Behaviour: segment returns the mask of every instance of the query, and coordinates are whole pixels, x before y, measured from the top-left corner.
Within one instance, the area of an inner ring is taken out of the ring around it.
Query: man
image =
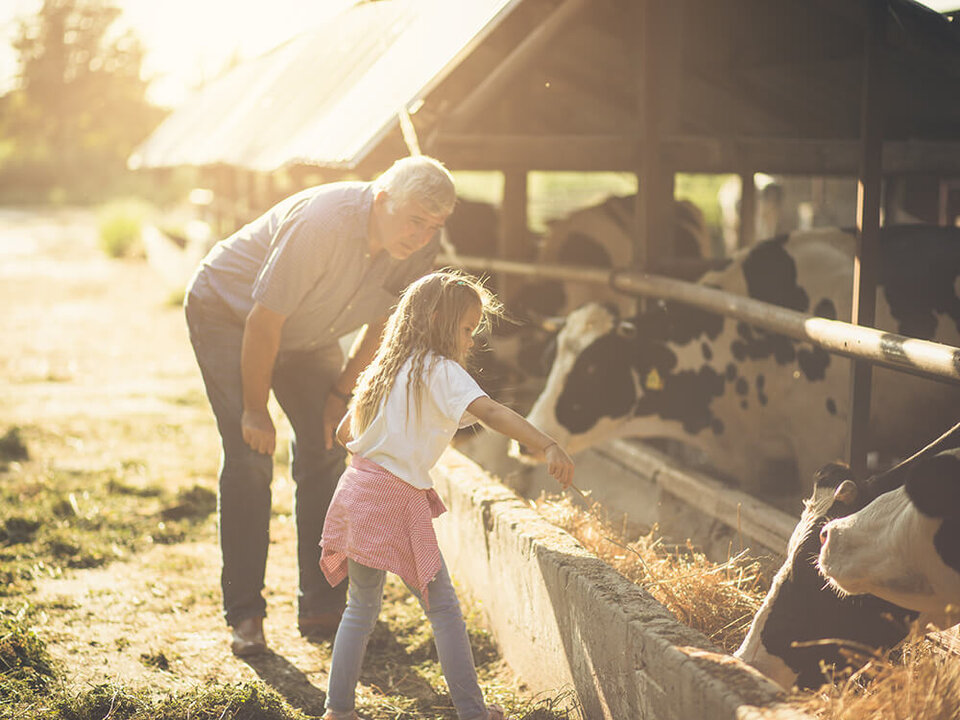
[[[310,188],[287,198],[216,246],[208,253],[188,286],[185,308],[190,337],[222,440],[218,503],[222,562],[221,583],[226,623],[232,628],[232,651],[242,657],[266,650],[263,628],[266,604],[262,595],[271,507],[270,487],[276,431],[266,405],[271,388],[292,427],[292,474],[296,485],[295,510],[297,523],[299,575],[298,624],[302,635],[321,638],[335,633],[344,604],[346,587],[330,588],[319,570],[319,546],[325,514],[344,464],[344,455],[332,438],[358,376],[375,354],[385,319],[403,287],[429,270],[439,247],[438,234],[455,203],[454,179],[438,161],[422,156],[402,158],[374,182],[340,182]],[[364,325],[365,329],[345,363],[337,339]]]

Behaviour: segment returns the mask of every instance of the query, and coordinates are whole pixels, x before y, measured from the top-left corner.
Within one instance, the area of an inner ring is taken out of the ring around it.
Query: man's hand
[[[336,439],[336,430],[341,420],[347,412],[347,402],[333,393],[329,393],[325,402],[323,413],[324,445],[327,450],[333,449]]]
[[[276,444],[276,431],[267,408],[273,369],[279,347],[280,339],[285,317],[255,302],[245,322],[241,353],[241,368],[244,409],[241,420],[242,435],[244,442],[257,452],[272,455]]]
[[[243,441],[257,452],[270,455],[274,454],[276,443],[276,431],[268,410],[244,410],[241,421]]]

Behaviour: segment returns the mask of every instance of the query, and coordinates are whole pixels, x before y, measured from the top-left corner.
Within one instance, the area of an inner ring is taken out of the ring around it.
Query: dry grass
[[[601,505],[584,498],[590,508],[585,510],[565,496],[542,496],[535,504],[539,513],[551,522],[567,531],[588,549],[631,581],[645,588],[683,623],[702,632],[726,651],[731,652],[738,647],[766,593],[759,562],[741,553],[720,564],[712,562],[690,544],[672,547],[656,536],[656,528],[634,540],[627,540],[625,527],[617,528],[609,520]]]
[[[955,656],[935,651],[927,641],[919,638],[901,650],[901,661],[894,661],[888,656],[872,659],[848,678],[836,678],[816,692],[796,697],[795,701],[810,714],[823,720],[955,720],[960,717],[960,660]]]

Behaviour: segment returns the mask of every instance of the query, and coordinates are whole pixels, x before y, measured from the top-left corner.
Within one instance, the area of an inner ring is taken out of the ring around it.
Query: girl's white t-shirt
[[[465,410],[473,400],[487,395],[465,369],[455,361],[431,352],[425,359],[423,393],[419,416],[416,409],[415,398],[410,397],[408,416],[408,381],[411,364],[410,358],[401,367],[390,391],[381,402],[380,408],[370,424],[360,436],[346,445],[349,451],[373,461],[412,485],[422,489],[432,488],[433,484],[429,472],[452,439],[457,429],[475,423],[476,419]]]

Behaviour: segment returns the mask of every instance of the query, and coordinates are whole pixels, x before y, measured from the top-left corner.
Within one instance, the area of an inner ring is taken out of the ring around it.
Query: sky
[[[205,79],[215,76],[234,57],[253,57],[270,49],[307,27],[320,22],[356,0],[112,0],[123,11],[122,20],[131,27],[147,49],[144,65],[145,76],[152,79],[148,95],[154,103],[172,108],[181,102]],[[0,95],[11,89],[17,70],[17,57],[10,44],[18,32],[18,19],[37,13],[43,0],[0,0]]]
[[[305,28],[319,23],[356,0],[113,0],[123,11],[122,19],[132,27],[147,49],[143,70],[151,80],[149,100],[166,107],[175,107],[206,79],[216,76],[233,57],[247,58],[261,54]],[[17,70],[16,55],[10,44],[18,29],[18,19],[36,13],[43,0],[0,0],[0,95],[12,88]],[[960,9],[960,0],[929,0],[926,4],[939,11]]]

